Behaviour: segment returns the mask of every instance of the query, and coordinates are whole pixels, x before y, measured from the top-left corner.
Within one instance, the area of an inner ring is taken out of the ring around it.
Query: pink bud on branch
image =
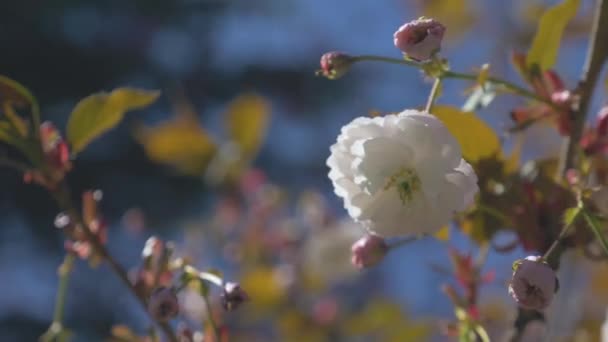
[[[401,26],[394,34],[394,42],[395,46],[412,59],[418,61],[423,61],[431,59],[436,53],[440,51],[442,41],[446,28],[440,23],[433,19],[422,17],[409,22]]]

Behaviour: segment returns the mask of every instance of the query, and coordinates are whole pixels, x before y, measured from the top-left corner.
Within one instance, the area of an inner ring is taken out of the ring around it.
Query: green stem
[[[571,219],[569,224],[565,224],[563,228],[557,238],[553,242],[549,248],[544,254],[542,258],[549,264],[552,268],[557,269],[558,261],[562,251],[558,247],[569,231],[570,227],[574,226],[574,224],[579,216],[580,214],[584,215],[584,210],[578,206],[576,213],[572,219]]]
[[[543,103],[553,108],[561,110],[548,99],[541,97],[530,91],[505,80],[495,77],[488,77],[487,82],[492,83],[518,95]],[[374,61],[405,65],[421,68],[424,64],[418,62],[388,57],[369,55],[353,56],[353,62],[366,61]],[[479,75],[475,74],[469,74],[451,71],[443,71],[442,78],[462,79],[465,80],[477,81]]]
[[[600,230],[597,220],[584,210],[583,209],[581,213],[585,220],[588,225],[595,235],[597,239],[600,243],[606,253],[607,255],[608,253],[608,241],[607,241],[605,236],[604,235]]]
[[[430,113],[433,105],[437,96],[438,96],[438,92],[440,88],[441,83],[441,79],[442,78],[439,77],[435,78],[425,107],[425,112]]]
[[[418,62],[403,59],[399,59],[388,57],[379,56],[371,55],[361,55],[357,56],[354,56],[353,59],[354,62],[365,61],[373,61],[404,65],[413,66],[420,68],[422,64]]]
[[[220,332],[216,322],[213,316],[213,313],[209,299],[207,295],[204,295],[203,297],[208,315],[208,321],[212,328],[212,330],[215,336],[214,340],[219,342],[220,340]]]
[[[557,109],[556,105],[549,100],[539,96],[533,92],[502,79],[494,77],[488,77],[487,82],[491,83],[498,86],[503,87],[504,89],[519,95],[545,104]],[[461,79],[468,80],[477,81],[479,75],[473,74],[468,74],[450,71],[445,71],[443,75],[444,78]]]
[[[53,319],[53,324],[57,323],[62,324],[65,305],[70,276],[72,271],[75,258],[72,253],[67,253],[65,257],[64,261],[58,269],[59,281],[55,304]]]

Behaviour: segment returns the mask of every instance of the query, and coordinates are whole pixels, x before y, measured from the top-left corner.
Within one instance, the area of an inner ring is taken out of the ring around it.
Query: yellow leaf
[[[463,157],[470,162],[474,162],[484,158],[490,157],[495,154],[500,152],[500,141],[494,130],[481,120],[472,112],[464,112],[457,108],[449,106],[437,105],[433,107],[433,114],[441,120],[446,125],[448,130],[452,133],[461,146]]]
[[[157,91],[150,91],[131,88],[118,88],[110,93],[104,92],[94,94],[85,98],[78,103],[74,109],[69,119],[67,126],[67,138],[71,145],[73,154],[75,154],[81,151],[92,141],[118,124],[122,119],[127,111],[144,108],[154,102],[161,94]]]
[[[160,124],[154,127],[140,127],[136,132],[135,137],[143,146],[148,157],[153,161],[170,165],[174,167],[179,171],[185,174],[196,176],[200,175],[204,172],[209,161],[215,152],[216,148],[215,144],[206,132],[200,125],[196,117],[188,115],[179,115],[168,121]]]
[[[536,34],[534,38],[526,59],[526,64],[530,67],[535,64],[539,66],[543,71],[550,68],[555,64],[560,44],[560,41],[564,30],[569,21],[576,15],[580,0],[564,0],[564,1],[550,8],[541,16]]]
[[[239,146],[242,159],[249,159],[254,157],[262,143],[265,137],[270,111],[270,106],[265,99],[256,95],[248,94],[237,97],[230,105],[226,114],[228,132],[231,139]]]
[[[446,225],[442,227],[437,233],[433,234],[435,238],[439,239],[437,240],[445,241],[449,240],[450,234],[449,226],[447,225]]]

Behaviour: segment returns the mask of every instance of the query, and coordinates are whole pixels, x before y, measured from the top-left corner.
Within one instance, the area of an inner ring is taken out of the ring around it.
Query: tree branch
[[[565,176],[565,172],[574,166],[575,157],[586,119],[592,96],[595,86],[600,75],[605,61],[608,56],[608,44],[605,43],[608,36],[608,0],[598,0],[586,60],[581,79],[575,91],[580,97],[579,107],[571,113],[572,127],[571,135],[566,141],[560,157],[560,164],[559,173],[561,177]]]
[[[590,41],[586,59],[581,78],[577,87],[574,92],[581,97],[578,107],[571,111],[571,120],[572,126],[571,135],[565,140],[560,157],[557,177],[560,179],[564,178],[567,170],[575,166],[576,156],[578,149],[579,142],[581,138],[594,89],[605,62],[608,56],[608,44],[606,44],[606,37],[608,37],[608,0],[598,0],[596,7],[592,30],[590,34]],[[533,321],[544,321],[545,318],[543,312],[530,311],[519,309],[517,318],[515,324],[515,330],[511,341],[520,341],[523,336],[527,324]],[[562,244],[558,243],[555,247],[554,258],[551,266],[556,270],[559,266],[559,259],[564,250]]]

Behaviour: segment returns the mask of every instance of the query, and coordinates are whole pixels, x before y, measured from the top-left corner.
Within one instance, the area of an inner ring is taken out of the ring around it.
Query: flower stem
[[[553,242],[544,254],[542,258],[553,268],[558,269],[559,259],[562,251],[558,248],[562,241],[566,236],[571,226],[573,226],[575,222],[580,215],[584,215],[584,209],[580,206],[574,210],[577,210],[573,217],[570,220],[569,224],[565,224],[557,238]]]
[[[425,112],[430,113],[433,105],[438,94],[440,87],[441,83],[441,79],[442,78],[439,77],[435,78],[425,107]]]
[[[63,340],[68,332],[63,328],[63,317],[69,282],[69,278],[72,271],[75,257],[72,253],[67,253],[62,264],[58,267],[59,283],[55,301],[55,305],[52,323],[44,334],[40,337],[39,341],[44,342],[63,341]]]
[[[58,274],[60,278],[56,298],[53,319],[53,324],[57,323],[62,325],[63,316],[70,276],[73,268],[75,257],[72,253],[67,253],[63,262],[60,266],[58,270]]]
[[[89,226],[85,223],[80,214],[76,209],[72,202],[70,193],[66,184],[62,183],[52,194],[59,205],[68,215],[72,219],[74,223],[81,227],[88,241],[92,246],[95,252],[109,265],[112,270],[137,299],[146,312],[148,312],[145,298],[140,294],[130,281],[126,271],[109,253],[105,246],[99,241],[97,236],[91,230]],[[161,328],[168,339],[172,342],[179,342],[170,325],[165,322],[156,321],[156,324]]]
[[[505,89],[506,90],[521,96],[540,102],[550,106],[554,108],[557,108],[555,104],[548,100],[526,89],[516,85],[512,83],[502,79],[494,77],[488,77],[486,82],[492,83]],[[475,81],[478,79],[478,75],[472,74],[468,74],[450,71],[449,70],[444,72],[443,77],[447,78],[458,79],[470,80]]]
[[[389,57],[370,55],[361,55],[357,56],[353,56],[353,62],[366,61],[373,61],[389,63],[394,64],[398,64],[418,67],[419,68],[421,67],[422,63],[417,62],[403,59],[398,59]]]
[[[495,77],[488,77],[487,82],[492,83],[518,95],[543,103],[556,109],[556,106],[549,99],[545,99],[530,91],[505,80]],[[388,57],[369,55],[353,56],[353,62],[366,61],[374,61],[411,66],[422,68],[424,63]],[[469,80],[475,81],[478,79],[478,75],[474,74],[470,74],[451,71],[443,71],[441,78],[447,78]]]
[[[213,333],[215,337],[215,341],[218,342],[220,341],[220,332],[216,322],[213,316],[213,312],[211,306],[208,296],[209,295],[204,295],[203,297],[208,315],[208,321],[211,326]]]
[[[584,210],[581,213],[587,224],[593,232],[603,248],[606,253],[607,255],[608,253],[608,242],[605,237],[603,233],[600,230],[597,220]]]

